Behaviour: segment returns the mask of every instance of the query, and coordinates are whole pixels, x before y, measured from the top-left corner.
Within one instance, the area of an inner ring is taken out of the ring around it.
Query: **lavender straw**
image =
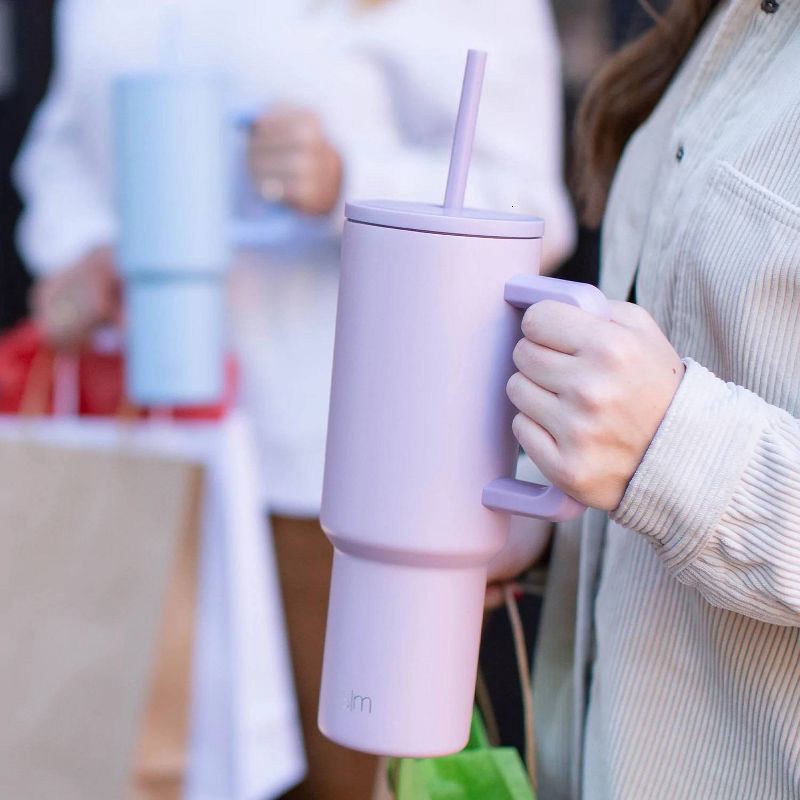
[[[485,51],[468,50],[458,114],[452,147],[444,204],[444,209],[463,210],[466,187],[472,152],[487,54]]]

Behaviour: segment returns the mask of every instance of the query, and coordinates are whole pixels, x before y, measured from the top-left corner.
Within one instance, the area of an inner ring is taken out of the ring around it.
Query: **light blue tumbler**
[[[225,318],[225,276],[230,259],[226,132],[228,125],[223,80],[209,75],[160,73],[120,77],[114,88],[114,120],[117,205],[120,225],[118,258],[125,284],[126,306],[127,396],[140,405],[166,406],[211,404],[220,400],[224,389],[224,365],[227,341]]]

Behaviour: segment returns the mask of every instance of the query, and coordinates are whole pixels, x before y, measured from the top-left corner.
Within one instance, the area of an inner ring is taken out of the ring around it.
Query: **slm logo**
[[[357,695],[352,690],[346,698],[346,702],[345,706],[347,710],[353,712],[357,711],[361,713],[372,713],[372,700],[369,696]]]

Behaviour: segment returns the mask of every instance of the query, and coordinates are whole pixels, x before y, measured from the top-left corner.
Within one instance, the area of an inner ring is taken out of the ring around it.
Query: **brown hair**
[[[633,133],[646,119],[655,107],[718,0],[673,0],[663,14],[657,14],[646,0],[639,1],[654,20],[654,24],[644,33],[621,49],[592,80],[580,104],[575,120],[575,170],[573,182],[582,219],[589,226],[596,227],[601,221],[612,179],[625,144]]]

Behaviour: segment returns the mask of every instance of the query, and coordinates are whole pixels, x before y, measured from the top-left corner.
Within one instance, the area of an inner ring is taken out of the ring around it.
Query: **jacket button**
[[[684,159],[685,151],[683,145],[679,145],[675,153],[675,157],[678,162],[680,162]]]
[[[778,9],[780,4],[778,0],[762,0],[761,5],[762,11],[768,14],[774,14]]]

